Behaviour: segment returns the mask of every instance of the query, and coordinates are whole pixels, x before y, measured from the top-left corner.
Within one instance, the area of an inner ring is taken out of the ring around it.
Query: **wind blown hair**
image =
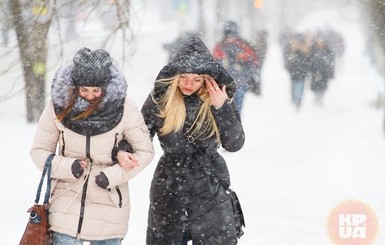
[[[163,89],[167,88],[165,93],[160,99],[156,100],[153,94],[152,98],[155,103],[159,105],[160,111],[157,116],[164,119],[164,123],[160,129],[160,136],[182,131],[184,125],[186,116],[186,109],[182,93],[178,87],[179,75],[175,76],[175,77],[157,80],[154,86],[159,86],[159,88]],[[205,139],[215,135],[219,144],[220,141],[219,131],[210,108],[211,104],[208,93],[204,84],[198,91],[198,96],[202,102],[199,107],[199,110],[196,118],[193,123],[192,127],[185,133],[189,136],[191,136],[196,139],[199,138]]]
[[[57,118],[61,123],[67,115],[73,110],[74,106],[79,95],[77,91],[78,91],[78,86],[77,86],[69,92],[70,94],[68,102],[66,106],[61,114],[57,115]],[[105,93],[102,89],[102,93],[98,100],[94,103],[89,105],[87,109],[72,119],[75,120],[79,120],[84,119],[88,117],[95,111],[98,109],[103,99]]]

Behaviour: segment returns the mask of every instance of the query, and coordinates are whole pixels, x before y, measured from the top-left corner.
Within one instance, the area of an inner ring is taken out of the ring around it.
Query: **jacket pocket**
[[[115,207],[117,207],[122,208],[122,207],[127,205],[128,203],[128,193],[125,193],[126,189],[121,186],[117,186],[107,189],[109,196],[111,200]]]

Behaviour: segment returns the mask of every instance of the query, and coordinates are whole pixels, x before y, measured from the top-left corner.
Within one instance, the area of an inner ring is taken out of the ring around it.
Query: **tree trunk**
[[[27,22],[23,18],[23,10],[19,0],[10,0],[10,8],[12,15],[12,19],[18,41],[18,45],[22,63],[23,74],[25,82],[26,96],[26,102],[27,122],[37,122],[44,108],[45,102],[45,81],[46,71],[47,49],[47,45],[46,43],[48,31],[51,23],[51,18],[48,14],[48,1],[42,1],[39,6],[34,6],[34,16],[30,21],[32,25],[27,25]]]

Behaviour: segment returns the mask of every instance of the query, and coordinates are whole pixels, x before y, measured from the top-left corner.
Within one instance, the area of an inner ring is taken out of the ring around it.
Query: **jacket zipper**
[[[79,238],[81,231],[84,218],[85,204],[86,197],[87,193],[87,189],[89,180],[89,176],[91,172],[92,168],[92,162],[93,162],[90,156],[90,143],[91,137],[90,135],[86,135],[86,153],[87,161],[89,162],[90,168],[87,176],[85,176],[85,182],[83,186],[82,193],[81,202],[79,219],[78,223],[77,236],[75,237]]]
[[[122,206],[122,195],[119,187],[117,186],[115,187],[119,197],[119,208],[123,207]],[[119,134],[117,132],[115,135],[114,147],[118,148],[118,138]]]
[[[117,133],[115,134],[114,147],[118,148],[118,135],[120,134]]]
[[[116,185],[116,190],[118,194],[119,198],[119,208],[123,207],[122,206],[122,195],[119,187],[117,186]]]
[[[61,140],[62,144],[61,151],[61,155],[64,156],[65,148],[64,132],[62,129],[61,134]]]

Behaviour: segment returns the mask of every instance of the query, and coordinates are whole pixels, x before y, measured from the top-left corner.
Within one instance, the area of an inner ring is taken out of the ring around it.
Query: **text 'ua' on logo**
[[[340,203],[332,209],[328,217],[326,226],[328,234],[334,245],[371,245],[377,236],[378,228],[378,220],[372,208],[362,201],[356,200],[348,200]]]

